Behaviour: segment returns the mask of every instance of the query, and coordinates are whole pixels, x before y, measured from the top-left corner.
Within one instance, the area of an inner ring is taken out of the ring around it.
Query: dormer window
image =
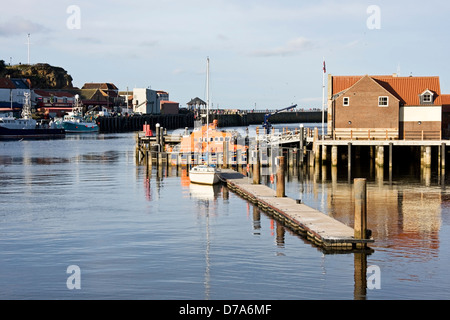
[[[420,98],[420,104],[433,104],[434,98],[434,93],[427,89],[419,96]]]
[[[428,102],[429,103],[433,102],[432,101],[432,95],[428,93],[427,93],[423,95],[423,102],[426,103]]]

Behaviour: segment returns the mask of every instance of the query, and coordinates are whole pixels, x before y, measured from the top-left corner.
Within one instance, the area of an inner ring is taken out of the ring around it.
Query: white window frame
[[[348,97],[343,97],[343,106],[349,106],[350,102],[350,98]]]
[[[388,107],[389,103],[389,97],[387,96],[379,96],[378,99],[378,106],[381,107]],[[383,102],[384,98],[386,99],[385,102],[385,104],[380,104]]]
[[[432,94],[431,94],[427,92],[428,93],[424,93],[422,97],[423,104],[424,103],[431,103],[433,102],[433,98]]]

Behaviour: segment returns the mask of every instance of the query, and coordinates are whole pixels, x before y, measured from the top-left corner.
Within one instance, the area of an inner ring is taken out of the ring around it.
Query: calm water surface
[[[224,187],[201,187],[190,185],[185,173],[174,168],[148,171],[145,167],[135,164],[135,134],[68,135],[64,140],[0,142],[0,299],[307,299],[450,299],[449,192],[438,175],[432,171],[426,178],[415,170],[406,174],[394,173],[391,180],[386,174],[381,178],[371,171],[364,173],[368,178],[368,204],[369,226],[376,241],[373,245],[374,252],[365,258],[368,266],[379,266],[381,286],[378,290],[367,288],[354,278],[360,271],[355,262],[355,254],[328,254],[290,231]],[[352,188],[346,172],[335,172],[325,167],[306,172],[291,171],[285,193],[350,225],[353,219]],[[68,278],[67,267],[75,264],[81,269],[80,289],[69,290],[66,284]],[[266,175],[263,182],[272,187]]]

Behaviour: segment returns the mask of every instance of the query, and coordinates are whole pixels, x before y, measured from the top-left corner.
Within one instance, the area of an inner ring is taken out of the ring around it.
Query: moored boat
[[[78,95],[75,95],[75,102],[71,112],[67,115],[65,115],[61,122],[62,126],[66,132],[71,133],[95,133],[99,131],[98,125],[93,121],[87,120],[83,115],[83,108]]]
[[[65,131],[62,127],[58,127],[53,121],[48,124],[39,123],[31,117],[31,111],[29,94],[25,92],[25,102],[22,111],[22,117],[17,119],[11,116],[0,117],[0,140],[32,139],[42,139],[61,138],[65,137]]]
[[[216,184],[220,182],[219,173],[220,175],[220,170],[217,168],[213,166],[209,165],[198,165],[194,167],[189,171],[189,175],[190,181],[194,183],[208,185],[212,185]]]
[[[208,146],[210,141],[209,140],[209,79],[209,56],[207,60],[207,111],[206,138],[207,150],[206,158],[207,156],[207,164],[195,166],[189,171],[189,175],[190,181],[194,183],[212,185],[216,184],[220,181],[219,178],[219,170],[214,166],[209,166],[209,150]]]

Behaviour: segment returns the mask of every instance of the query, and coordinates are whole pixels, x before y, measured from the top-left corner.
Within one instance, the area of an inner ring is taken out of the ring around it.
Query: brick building
[[[363,139],[442,139],[442,102],[439,77],[399,77],[395,75],[389,76],[336,76],[328,75],[328,132],[336,139],[358,138]]]

